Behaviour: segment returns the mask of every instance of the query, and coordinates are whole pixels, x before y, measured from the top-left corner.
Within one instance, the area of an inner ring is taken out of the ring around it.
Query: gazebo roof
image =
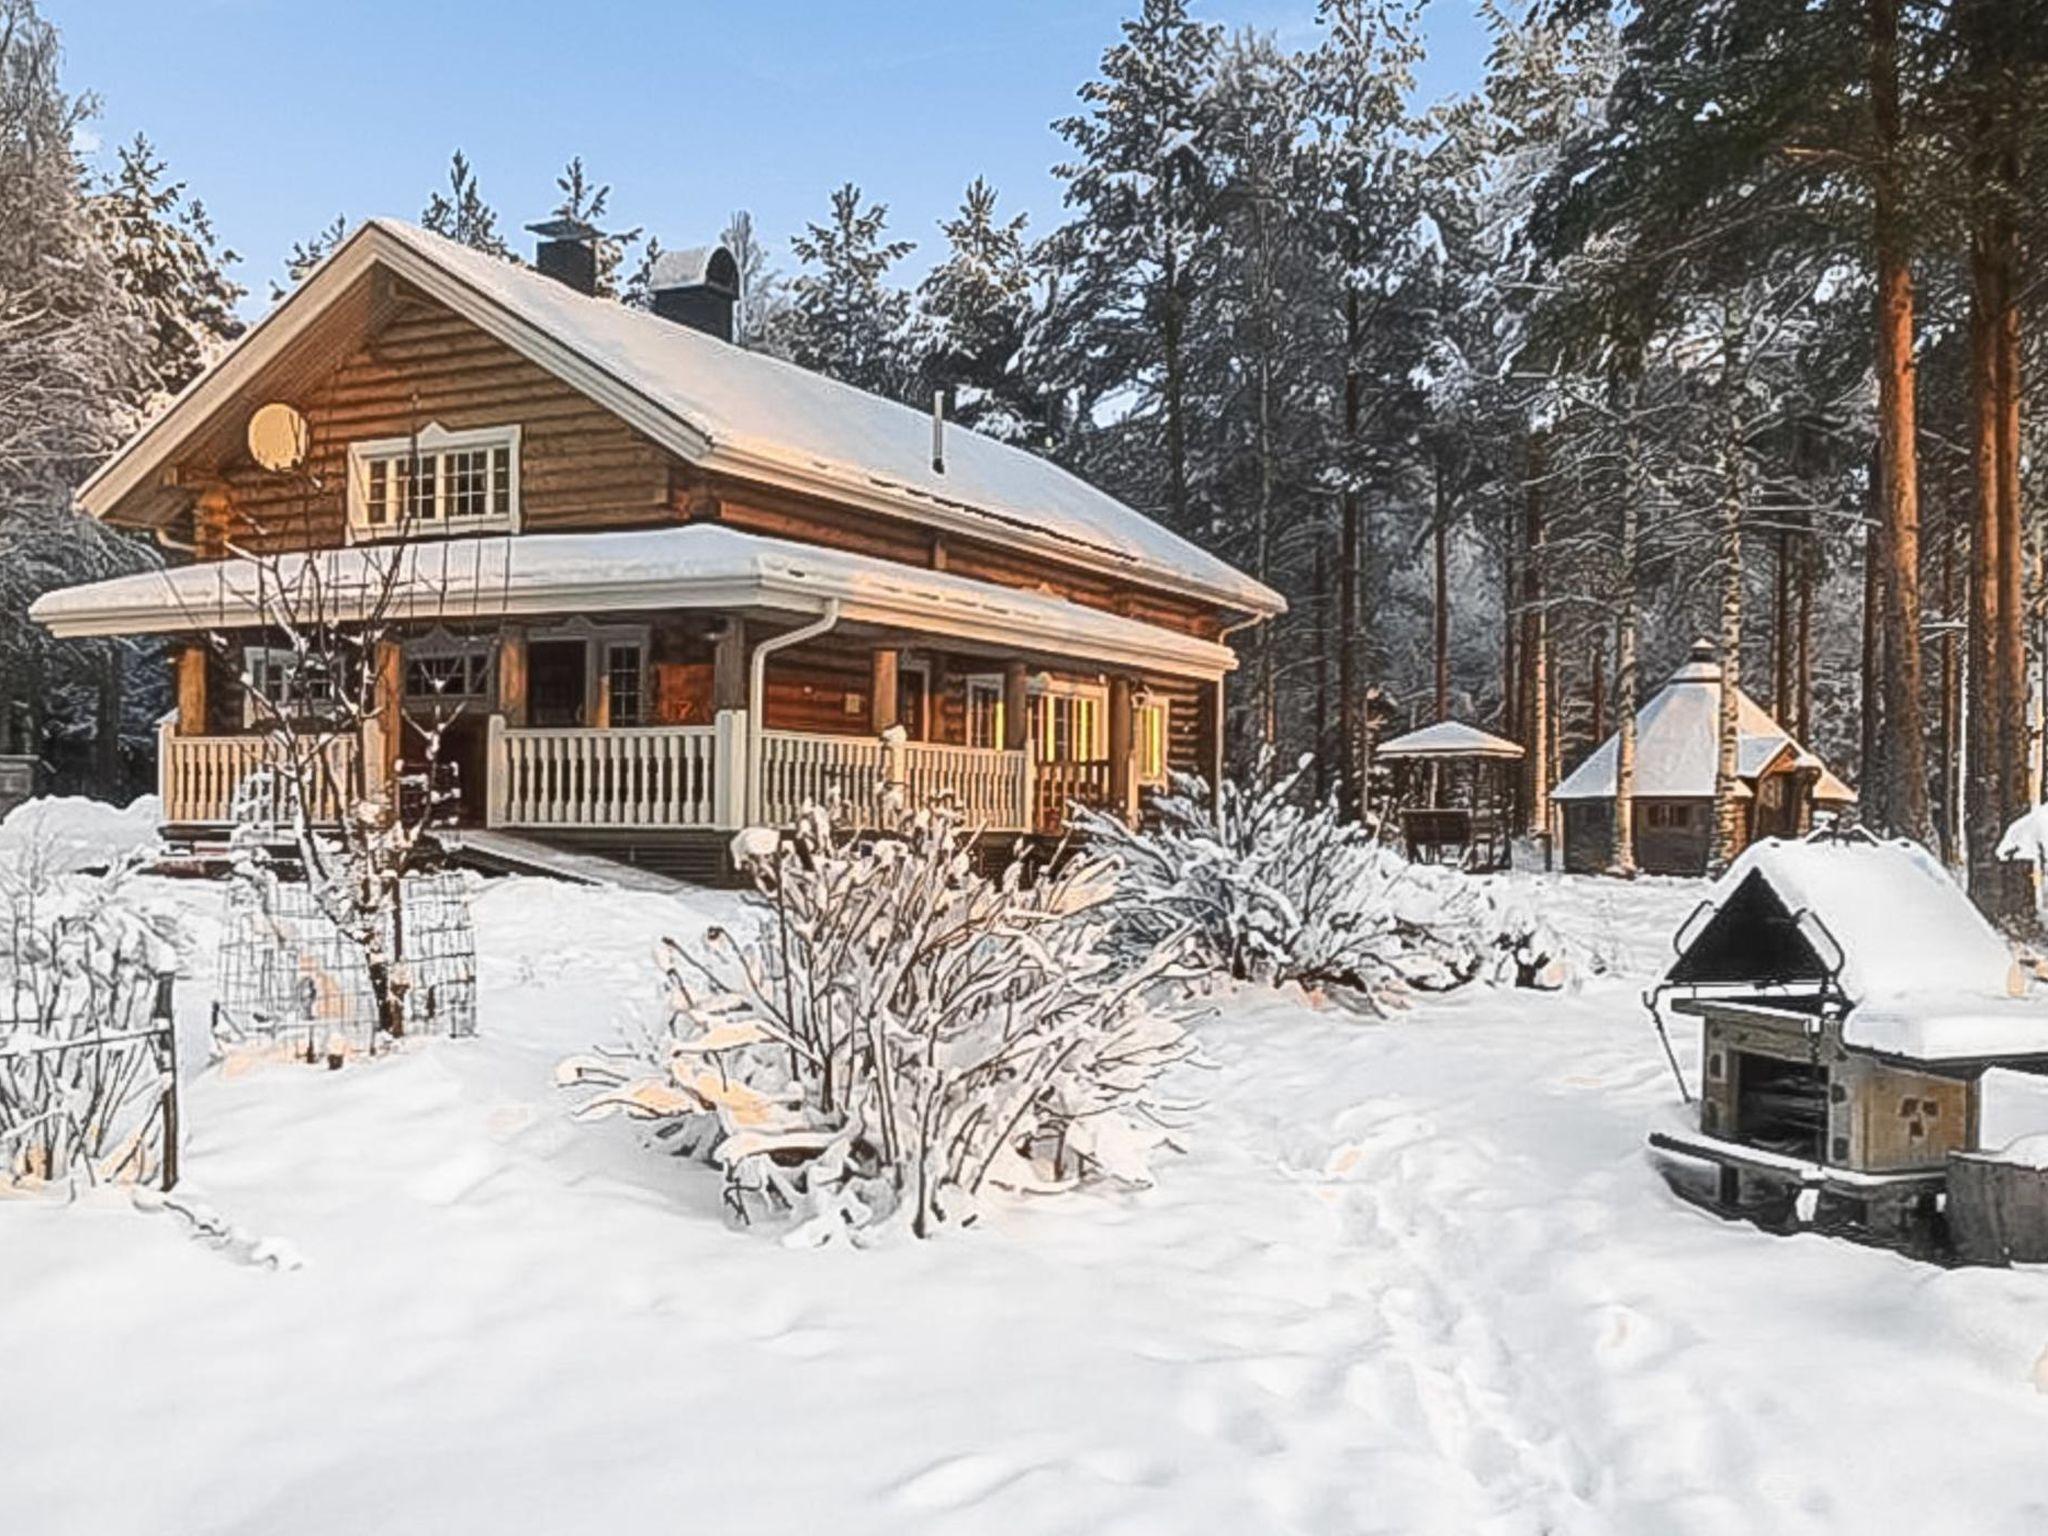
[[[1521,759],[1526,753],[1521,745],[1461,722],[1446,719],[1380,743],[1375,755],[1384,758],[1470,758]]]

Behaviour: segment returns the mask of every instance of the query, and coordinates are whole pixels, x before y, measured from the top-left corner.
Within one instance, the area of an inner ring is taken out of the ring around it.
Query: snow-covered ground
[[[1474,990],[1382,1024],[1261,991],[1225,997],[1200,1031],[1213,1067],[1182,1082],[1206,1102],[1154,1191],[1026,1204],[935,1242],[800,1252],[723,1224],[714,1174],[649,1152],[628,1124],[571,1124],[552,1065],[658,1008],[650,941],[731,919],[730,897],[671,897],[508,879],[481,886],[482,1037],[424,1043],[335,1073],[264,1060],[194,1072],[185,1194],[249,1235],[229,1245],[194,1239],[187,1220],[116,1196],[0,1201],[0,1528],[11,1536],[532,1532],[686,1529],[774,1532],[1481,1532],[2038,1531],[2048,1526],[2048,1278],[2037,1272],[1941,1271],[1884,1252],[1720,1222],[1671,1196],[1643,1154],[1643,1127],[1676,1093],[1637,997],[1699,886],[1558,879],[1542,893],[1547,911],[1626,956],[1628,973],[1561,996]],[[186,1028],[203,1034],[218,887],[149,881],[150,895],[187,914],[194,977],[180,992]]]

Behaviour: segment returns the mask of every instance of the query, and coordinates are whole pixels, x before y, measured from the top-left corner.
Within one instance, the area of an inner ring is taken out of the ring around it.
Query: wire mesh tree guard
[[[363,1051],[376,1050],[379,1014],[364,953],[322,911],[315,893],[302,881],[270,877],[231,880],[219,954],[215,1031],[229,1039],[268,1038],[303,1042],[309,1060],[331,1049],[338,1038]],[[460,870],[407,875],[383,937],[403,989],[406,1033],[466,1037],[476,1033],[475,938],[466,882]]]

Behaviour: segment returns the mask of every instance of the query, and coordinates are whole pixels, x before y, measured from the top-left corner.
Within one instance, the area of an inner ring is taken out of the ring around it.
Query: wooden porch
[[[483,827],[534,832],[601,830],[736,830],[749,825],[788,825],[807,804],[837,805],[854,825],[876,825],[885,794],[893,792],[913,806],[949,803],[971,827],[994,833],[1058,834],[1073,804],[1109,805],[1112,775],[1108,761],[1034,762],[1029,747],[1014,750],[794,731],[761,731],[758,772],[750,774],[745,711],[722,711],[711,726],[595,727],[509,727],[500,714],[487,717]],[[267,773],[279,750],[263,735],[181,736],[167,720],[159,738],[159,786],[167,825],[192,830],[228,827],[239,815],[284,820]],[[339,739],[326,748],[332,760],[324,784],[359,783],[360,745]],[[345,796],[325,786],[312,809],[315,824],[335,821]]]

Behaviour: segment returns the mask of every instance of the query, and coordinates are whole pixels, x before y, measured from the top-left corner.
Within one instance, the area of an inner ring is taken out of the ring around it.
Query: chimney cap
[[[563,217],[524,226],[528,231],[550,241],[562,240],[591,241],[602,237],[602,232],[588,223],[574,219]]]
[[[722,243],[685,249],[662,251],[655,259],[649,277],[650,289],[659,290],[705,287],[727,296],[737,296],[741,284],[737,259]]]

